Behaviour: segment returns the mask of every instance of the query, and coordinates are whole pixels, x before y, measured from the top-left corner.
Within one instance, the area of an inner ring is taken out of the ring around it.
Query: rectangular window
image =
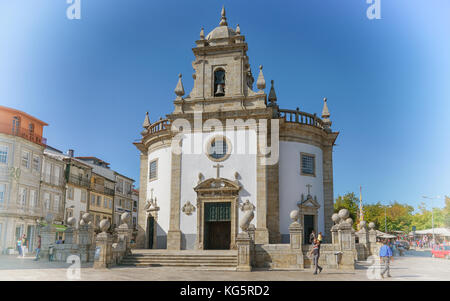
[[[28,169],[30,168],[30,152],[26,151],[22,151],[22,158],[21,163],[22,167],[24,167]]]
[[[51,173],[51,164],[47,162],[45,162],[45,166],[44,170],[45,168],[44,175],[44,180],[46,183],[50,183]]]
[[[69,187],[67,191],[67,196],[69,200],[73,200],[74,198],[74,189],[73,187]]]
[[[0,206],[2,206],[5,202],[6,188],[6,184],[0,184]]]
[[[60,185],[60,167],[58,166],[54,166],[53,183],[55,185]],[[72,198],[73,200],[73,196],[72,194]]]
[[[8,146],[4,145],[0,145],[0,163],[5,164],[7,164],[8,150]]]
[[[33,166],[32,164],[33,171],[39,172],[40,170],[40,157],[37,155],[33,155]]]
[[[50,208],[50,194],[46,192],[45,194],[44,192],[44,208],[47,210],[51,209]]]
[[[154,159],[156,160],[151,161],[149,165],[149,181],[157,179],[157,167],[158,159]]]
[[[111,210],[112,206],[112,201],[110,198],[109,203],[109,207]]]
[[[124,181],[121,179],[120,178],[116,184],[117,185],[116,189],[117,188],[116,190],[121,193],[123,192],[123,187]]]
[[[27,206],[26,205],[27,195],[27,189],[23,187],[20,187],[19,192],[19,205],[23,207]]]
[[[58,212],[60,207],[60,196],[58,195],[54,195],[53,206],[54,211]]]
[[[104,198],[104,204],[103,202],[104,208],[108,208],[108,199],[106,198]]]
[[[86,202],[87,200],[87,192],[83,190],[81,192],[81,202]]]
[[[101,196],[97,196],[97,206],[100,207],[101,205]]]
[[[36,190],[30,190],[30,207],[32,207],[33,208],[37,206],[37,197]]]
[[[315,176],[315,155],[309,154],[301,153],[301,173],[302,175]]]

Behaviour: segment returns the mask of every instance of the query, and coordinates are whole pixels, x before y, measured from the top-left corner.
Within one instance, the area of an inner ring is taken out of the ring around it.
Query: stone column
[[[322,148],[323,154],[323,178],[324,200],[324,213],[325,229],[325,233],[329,233],[333,225],[331,218],[334,209],[333,186],[333,168],[332,155],[333,143],[337,136],[337,133],[329,133],[326,141]],[[330,239],[325,235],[325,241],[330,243]]]
[[[173,153],[172,151],[171,173],[171,183],[170,216],[170,221],[168,233],[167,238],[167,250],[181,250],[181,242],[180,219],[180,203],[181,191],[180,193],[181,185],[181,155]]]
[[[255,244],[255,228],[254,224],[250,224],[247,231],[251,240],[250,248],[251,264],[253,267],[255,264],[256,259]]]
[[[107,268],[111,267],[113,259],[112,248],[113,239],[111,235],[106,232],[110,225],[109,220],[105,219],[100,222],[100,227],[102,231],[101,233],[97,235],[96,240],[96,256],[94,259],[94,268]]]
[[[136,246],[139,248],[145,248],[146,232],[146,211],[141,209],[145,207],[145,205],[147,198],[148,169],[149,167],[148,157],[147,153],[141,153],[140,158],[140,176],[139,199],[138,223],[137,227]]]
[[[129,228],[128,223],[131,217],[131,215],[127,212],[126,212],[121,215],[121,221],[122,223],[116,230],[120,240],[122,238],[125,244],[125,254],[123,255],[127,255],[131,254],[131,250],[130,243],[132,232],[133,230]]]
[[[251,256],[251,244],[252,242],[250,237],[248,233],[246,232],[242,232],[240,233],[239,233],[236,239],[236,243],[238,251],[238,264],[236,268],[236,271],[244,271],[248,272],[252,270],[251,261],[252,261]]]

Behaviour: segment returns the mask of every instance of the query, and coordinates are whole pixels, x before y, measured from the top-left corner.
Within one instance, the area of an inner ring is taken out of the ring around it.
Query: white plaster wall
[[[86,202],[81,202],[81,195],[82,189],[75,187],[72,186],[74,190],[74,196],[72,201],[68,197],[68,189],[66,189],[65,208],[66,209],[72,207],[70,206],[74,206],[73,211],[73,215],[76,219],[76,225],[75,223],[76,228],[78,228],[80,220],[80,211],[87,212],[87,201],[89,201],[89,195],[86,189]],[[64,214],[66,214],[66,211],[64,211]]]
[[[188,200],[197,208],[197,195],[193,188],[198,184],[198,178],[199,172],[203,174],[205,180],[211,178],[216,178],[217,169],[212,166],[218,164],[225,166],[220,169],[220,177],[235,181],[235,172],[239,173],[240,177],[239,181],[242,187],[240,193],[240,197],[239,202],[243,202],[247,199],[256,206],[256,135],[254,131],[250,130],[241,130],[239,131],[234,131],[215,133],[198,133],[186,135],[183,141],[183,150],[181,166],[181,190],[180,211],[180,225],[181,231],[185,234],[197,234],[197,216],[198,208],[192,215],[187,216],[181,209]],[[218,134],[226,136],[230,141],[232,145],[232,150],[230,155],[225,161],[217,162],[210,160],[204,151],[210,139]],[[194,154],[188,152],[187,147],[191,146],[193,141],[199,141],[202,146],[200,149],[201,153]],[[246,143],[247,147],[240,149],[244,135],[246,135]],[[252,222],[256,224],[256,209],[255,216]],[[239,220],[242,212],[239,209]]]
[[[147,166],[153,159],[158,159],[157,174],[157,179],[147,183],[147,199],[150,199],[151,195],[151,189],[153,189],[153,197],[156,197],[158,206],[160,207],[160,211],[158,212],[157,229],[156,236],[166,236],[169,229],[170,219],[170,207],[171,185],[171,150],[170,145],[168,147],[155,150],[153,152],[149,152]],[[148,180],[149,174],[147,174],[147,182]]]
[[[318,220],[318,231],[324,233],[324,214],[323,185],[323,173],[322,150],[315,146],[307,144],[294,142],[288,142],[280,141],[280,148],[279,173],[280,223],[280,230],[281,234],[289,234],[288,228],[291,222],[289,215],[291,211],[298,208],[296,203],[301,200],[301,194],[307,195],[308,191],[306,185],[311,183],[311,196],[317,196],[317,200],[320,205]],[[316,177],[300,175],[300,152],[315,154],[315,166]]]

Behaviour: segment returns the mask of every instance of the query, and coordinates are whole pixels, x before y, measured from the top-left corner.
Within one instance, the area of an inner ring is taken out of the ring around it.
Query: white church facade
[[[280,109],[272,80],[269,94],[265,94],[266,84],[261,66],[255,83],[247,54],[248,47],[238,25],[234,30],[229,26],[223,9],[220,25],[205,36],[203,29],[193,51],[194,85],[189,95],[185,93],[180,75],[175,91],[174,110],[163,119],[151,122],[147,112],[144,122],[141,141],[134,143],[140,152],[140,180],[137,248],[177,250],[190,249],[235,249],[237,235],[249,227],[255,227],[255,244],[284,243],[289,241],[290,212],[298,208],[306,240],[312,230],[323,233],[326,241],[331,241],[331,234],[333,207],[333,174],[332,151],[338,133],[332,131],[329,111],[325,98],[321,117],[298,110]]]

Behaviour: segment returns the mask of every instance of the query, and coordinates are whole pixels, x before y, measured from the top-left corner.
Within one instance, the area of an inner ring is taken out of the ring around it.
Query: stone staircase
[[[124,257],[120,263],[121,266],[150,267],[166,266],[175,267],[180,267],[226,269],[235,268],[237,265],[237,250],[183,250],[177,251],[161,250],[139,249],[133,249],[131,255]]]

